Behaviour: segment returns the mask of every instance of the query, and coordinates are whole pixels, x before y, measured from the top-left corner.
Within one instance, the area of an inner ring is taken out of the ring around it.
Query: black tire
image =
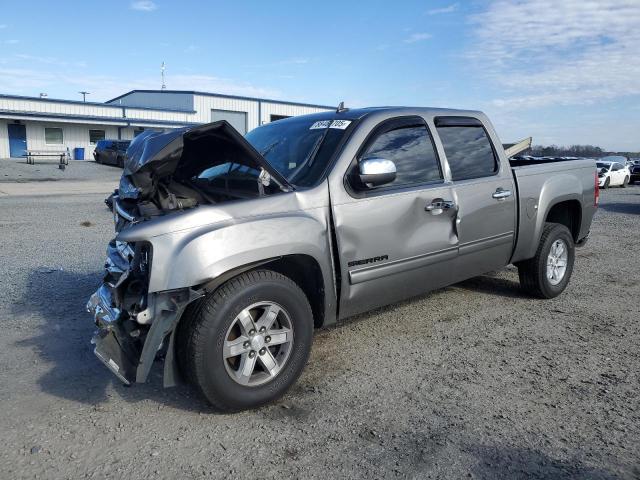
[[[610,183],[610,178],[607,178],[605,181],[604,185],[603,185],[602,189],[607,189],[609,187]]]
[[[95,155],[95,162],[98,164],[103,163],[100,160],[100,155],[98,154],[99,155]]]
[[[573,269],[575,257],[575,248],[573,238],[569,230],[566,226],[555,223],[547,223],[544,227],[543,231],[536,254],[533,258],[517,264],[521,288],[530,295],[540,298],[554,298],[564,291],[570,279]],[[567,247],[568,258],[565,273],[561,280],[557,285],[553,285],[546,276],[547,260],[551,247],[556,240],[563,240]]]
[[[629,177],[627,175],[623,181],[623,185],[622,183],[621,188],[626,188],[627,184],[628,186],[629,181]]]
[[[123,168],[124,166],[124,161],[122,157],[118,156],[117,159],[116,163],[118,167]]]
[[[181,369],[187,380],[198,388],[215,409],[225,413],[258,407],[281,397],[297,379],[306,365],[311,348],[313,329],[313,314],[305,293],[288,277],[270,270],[257,270],[242,274],[230,280],[186,311],[178,330],[177,356]],[[290,354],[278,374],[267,383],[255,386],[242,385],[233,380],[227,371],[222,355],[224,342],[228,331],[235,319],[242,310],[259,301],[275,302],[285,310],[289,316],[294,334]]]

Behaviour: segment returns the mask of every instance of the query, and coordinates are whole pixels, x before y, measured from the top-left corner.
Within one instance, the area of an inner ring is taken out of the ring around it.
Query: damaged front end
[[[127,243],[118,240],[119,234],[134,225],[205,204],[214,204],[286,191],[291,188],[283,177],[225,120],[207,125],[161,133],[149,131],[137,136],[129,147],[119,188],[105,201],[113,213],[116,236],[108,245],[103,284],[89,299],[87,306],[98,328],[92,340],[96,356],[124,383],[144,382],[158,353],[165,353],[165,386],[174,385],[178,377],[173,346],[176,326],[185,308],[203,294],[191,286],[171,291],[149,292],[149,281],[152,274],[153,256],[152,240]],[[247,172],[256,172],[252,178]]]
[[[178,321],[187,305],[202,295],[189,288],[164,292],[148,293],[147,288],[151,255],[150,246],[145,244],[130,245],[112,239],[107,249],[104,282],[90,298],[87,304],[87,309],[94,317],[97,329],[92,340],[95,355],[125,384],[145,381],[155,358],[159,352],[166,351],[166,355],[173,355],[173,350],[168,344],[173,342],[173,332]],[[178,377],[174,367],[175,363],[171,357],[165,364],[165,386],[174,385]]]

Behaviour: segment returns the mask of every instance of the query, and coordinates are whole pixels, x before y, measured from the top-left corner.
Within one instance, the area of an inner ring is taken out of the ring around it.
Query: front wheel
[[[300,375],[308,359],[312,341],[313,319],[308,300],[300,288],[290,278],[269,270],[259,270],[243,274],[229,281],[214,292],[209,294],[194,307],[181,322],[178,333],[178,358],[183,371],[191,382],[196,385],[216,410],[228,412],[254,408],[272,401],[282,396]]]
[[[623,185],[622,183],[621,188],[626,188],[627,184],[628,186],[629,180],[629,176],[627,176],[624,178]]]
[[[572,273],[575,256],[575,249],[572,235],[566,226],[555,223],[547,223],[544,228],[536,254],[533,258],[519,263],[518,268],[520,283],[523,290],[532,295],[541,298],[552,298],[557,296],[565,290]]]

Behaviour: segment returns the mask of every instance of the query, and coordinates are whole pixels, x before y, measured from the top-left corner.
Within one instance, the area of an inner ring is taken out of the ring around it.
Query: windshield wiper
[[[265,157],[269,153],[278,145],[281,144],[284,139],[280,139],[273,142],[264,149],[263,150],[259,152],[261,156]]]
[[[288,179],[291,183],[301,173],[304,167],[311,167],[313,164],[317,153],[324,140],[328,133],[329,129],[328,128],[320,135],[307,155],[304,159],[291,175]]]

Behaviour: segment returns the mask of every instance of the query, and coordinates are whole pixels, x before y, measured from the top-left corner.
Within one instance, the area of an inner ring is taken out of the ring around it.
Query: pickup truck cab
[[[96,354],[124,383],[145,382],[155,356],[164,356],[164,377],[167,387],[183,379],[195,384],[217,410],[231,411],[254,407],[278,398],[297,380],[308,358],[314,327],[328,326],[344,318],[514,264],[518,267],[522,287],[536,297],[553,298],[565,289],[572,273],[575,247],[586,242],[598,199],[596,166],[593,160],[510,162],[490,122],[482,112],[443,109],[386,107],[382,108],[346,109],[286,119],[256,128],[244,138],[225,121],[166,133],[146,132],[133,141],[113,203],[116,236],[108,246],[104,283],[87,303],[98,327],[94,340]]]

